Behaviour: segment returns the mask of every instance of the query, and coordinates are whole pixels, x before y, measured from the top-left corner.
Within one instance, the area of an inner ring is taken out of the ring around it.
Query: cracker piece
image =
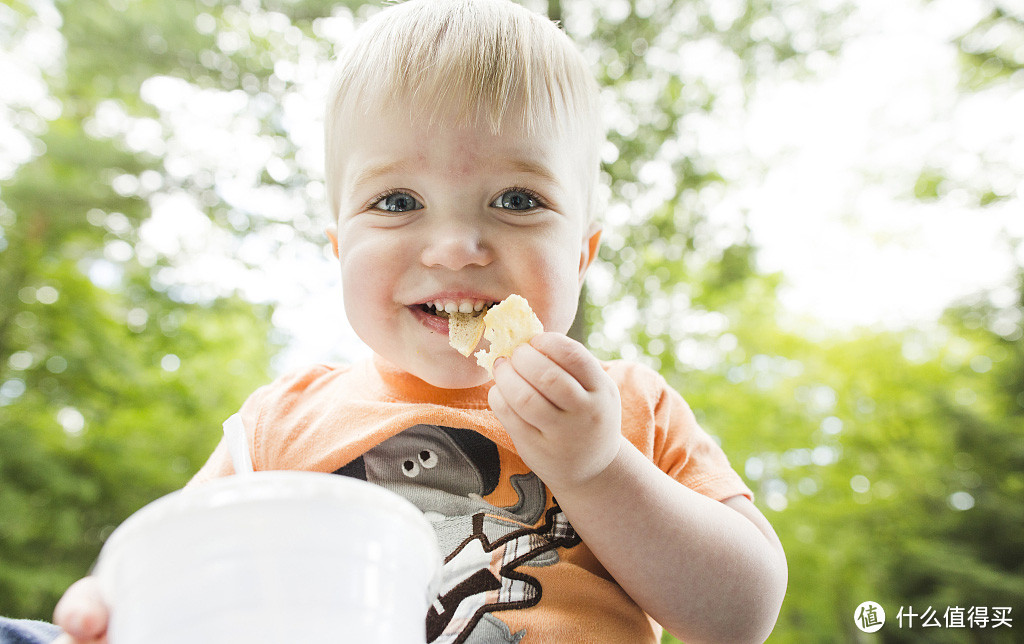
[[[530,307],[526,299],[516,294],[512,294],[502,302],[490,308],[483,319],[485,326],[484,336],[490,343],[489,350],[480,350],[475,354],[478,364],[487,370],[489,375],[493,378],[493,364],[500,357],[510,357],[515,348],[525,343],[544,330],[542,324]]]
[[[469,357],[482,338],[485,330],[484,315],[469,313],[451,313],[449,317],[449,344],[464,356]]]

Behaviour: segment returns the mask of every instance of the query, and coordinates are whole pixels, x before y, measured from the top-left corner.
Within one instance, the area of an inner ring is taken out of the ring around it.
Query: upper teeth
[[[426,303],[439,311],[443,311],[449,314],[458,313],[467,313],[480,312],[487,306],[488,302],[483,300],[463,300],[459,301],[449,300],[439,300]]]

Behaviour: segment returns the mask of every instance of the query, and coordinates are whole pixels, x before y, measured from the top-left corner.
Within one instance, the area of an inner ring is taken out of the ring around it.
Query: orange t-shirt
[[[422,510],[434,526],[445,561],[443,589],[427,615],[428,643],[459,643],[467,640],[505,642],[658,642],[661,630],[615,582],[578,536],[540,479],[533,474],[518,455],[511,440],[487,405],[489,384],[464,390],[437,389],[377,357],[352,366],[317,366],[293,372],[254,392],[241,408],[255,470],[298,470],[339,473],[377,483],[407,498]],[[619,387],[622,405],[622,434],[663,471],[687,487],[716,500],[752,495],[714,440],[700,428],[687,404],[657,373],[641,365],[617,361],[603,366]],[[191,483],[234,473],[227,446],[223,440]]]

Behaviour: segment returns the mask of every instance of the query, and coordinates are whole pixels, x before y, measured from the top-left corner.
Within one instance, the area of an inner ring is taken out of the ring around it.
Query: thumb
[[[94,577],[86,577],[71,585],[58,603],[54,611],[54,622],[64,630],[75,641],[89,642],[93,641],[104,642],[109,618],[109,611],[99,591],[98,583]]]

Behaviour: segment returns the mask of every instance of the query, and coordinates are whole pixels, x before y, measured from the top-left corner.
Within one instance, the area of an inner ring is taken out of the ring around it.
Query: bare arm
[[[782,547],[769,524],[749,500],[738,496],[721,503],[688,489],[661,471],[620,435],[621,412],[617,388],[590,353],[578,343],[558,334],[544,333],[515,351],[511,360],[498,362],[489,404],[514,441],[524,461],[545,481],[583,540],[628,594],[649,614],[672,633],[690,642],[764,642],[774,626],[786,587],[787,571]]]
[[[764,642],[775,624],[786,587],[787,571],[782,547],[767,521],[748,499],[736,496],[722,504],[691,490],[667,476],[623,438],[623,444],[614,461],[601,474],[578,488],[552,489],[559,503],[585,542],[626,592],[667,630],[688,642]]]

